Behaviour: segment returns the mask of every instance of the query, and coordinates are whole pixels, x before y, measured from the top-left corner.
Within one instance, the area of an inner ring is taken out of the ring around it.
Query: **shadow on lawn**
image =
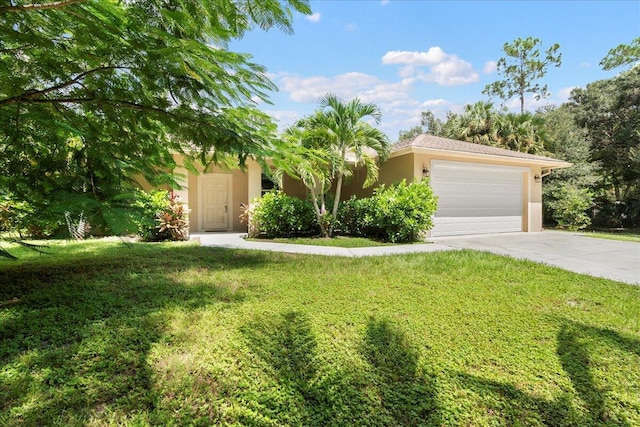
[[[25,263],[18,265],[4,265],[0,273],[0,418],[0,425],[84,425],[91,416],[99,416],[106,411],[112,411],[131,420],[137,417],[152,422],[159,397],[154,390],[152,369],[148,364],[148,357],[153,344],[165,338],[165,319],[163,310],[174,307],[189,309],[215,304],[234,304],[242,301],[245,295],[242,290],[196,283],[184,284],[176,272],[183,269],[214,270],[252,267],[265,261],[262,255],[184,246],[168,248],[148,246],[131,252],[123,245],[117,254],[100,254],[47,264]]]
[[[317,355],[317,343],[309,320],[305,315],[295,312],[288,312],[275,319],[261,319],[247,326],[242,330],[252,351],[264,361],[272,372],[275,382],[286,391],[287,397],[277,404],[265,393],[260,397],[263,410],[260,415],[270,415],[275,423],[279,421],[295,425],[368,426],[407,426],[436,425],[440,423],[434,388],[428,377],[419,371],[418,362],[419,351],[411,346],[405,334],[388,321],[370,320],[359,348],[361,355],[366,363],[364,368],[356,363],[352,366],[337,366]],[[249,425],[259,425],[261,420],[245,418],[241,421]]]
[[[563,319],[556,319],[559,323],[556,352],[563,368],[570,380],[579,400],[571,393],[565,393],[555,400],[548,400],[530,395],[520,390],[512,384],[495,381],[464,373],[457,373],[455,377],[462,387],[477,392],[490,410],[511,425],[525,425],[536,423],[532,420],[538,420],[545,425],[615,426],[623,427],[631,425],[624,415],[619,413],[620,408],[606,403],[609,397],[606,388],[599,388],[593,373],[594,363],[593,359],[597,352],[611,352],[615,349],[640,356],[640,341],[625,337],[613,330],[594,327]]]

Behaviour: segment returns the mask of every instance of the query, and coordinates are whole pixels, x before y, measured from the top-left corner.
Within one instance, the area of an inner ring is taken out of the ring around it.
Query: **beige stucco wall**
[[[282,180],[282,189],[287,195],[304,199],[307,197],[308,193],[307,189],[300,180],[291,177],[285,174]]]
[[[257,163],[249,160],[244,170],[237,168],[229,169],[218,166],[209,166],[206,170],[200,165],[196,165],[199,175],[188,173],[183,167],[176,168],[175,173],[184,175],[185,179],[176,178],[183,188],[175,190],[190,209],[189,219],[191,232],[202,231],[200,213],[200,183],[204,174],[213,173],[231,175],[231,196],[229,202],[229,215],[232,231],[242,232],[247,230],[247,226],[241,222],[240,216],[242,212],[240,207],[241,203],[247,204],[252,198],[260,196],[261,188],[261,168]],[[175,160],[178,165],[182,164],[182,158],[176,154]]]
[[[524,165],[521,160],[505,158],[484,159],[464,154],[460,155],[450,152],[439,154],[408,151],[403,153],[397,153],[380,166],[379,181],[372,187],[364,189],[362,187],[367,172],[361,167],[355,169],[352,177],[343,184],[342,201],[354,195],[358,197],[369,197],[373,193],[373,189],[381,184],[390,185],[397,183],[404,179],[408,182],[423,178],[423,168],[432,169],[431,164],[432,160],[443,160],[509,166],[525,166],[529,169],[523,173],[523,222],[522,227],[523,231],[542,231],[542,182],[535,182],[534,176],[541,174],[541,166]],[[184,202],[186,202],[191,210],[190,217],[190,227],[192,232],[201,231],[201,222],[199,208],[199,186],[203,173],[218,173],[230,175],[232,180],[232,196],[229,203],[232,231],[246,232],[246,224],[241,223],[240,216],[241,212],[240,205],[261,194],[261,169],[257,163],[249,161],[246,169],[225,169],[219,166],[213,166],[205,171],[202,167],[198,168],[200,175],[189,174],[184,168],[178,167],[175,172],[184,174],[183,190],[176,190]],[[285,175],[283,179],[283,189],[287,194],[305,199],[309,192],[300,181]],[[142,188],[147,189],[153,188],[141,178],[139,181]],[[182,158],[176,157],[177,164],[181,164]]]
[[[440,155],[434,154],[407,152],[393,157],[380,167],[380,183],[391,184],[398,182],[404,178],[409,182],[414,178],[423,179],[423,168],[432,169],[431,161],[436,160],[442,160],[496,165],[501,166],[513,166],[524,167],[528,168],[523,174],[523,191],[522,210],[523,218],[522,231],[537,232],[542,230],[542,180],[536,182],[534,177],[541,174],[541,166],[526,164],[520,160],[507,158],[493,159],[472,158],[467,155],[460,155],[450,152]]]

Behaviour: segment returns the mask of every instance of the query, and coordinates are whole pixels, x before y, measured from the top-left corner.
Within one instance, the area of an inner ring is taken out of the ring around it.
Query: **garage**
[[[518,232],[523,230],[523,176],[527,169],[514,166],[502,166],[465,162],[434,160],[431,163],[431,184],[434,192],[438,197],[438,209],[434,218],[434,226],[431,237],[492,233]]]

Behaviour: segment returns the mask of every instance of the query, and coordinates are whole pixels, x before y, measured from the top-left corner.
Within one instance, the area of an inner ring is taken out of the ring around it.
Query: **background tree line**
[[[640,226],[640,65],[635,64],[640,60],[640,37],[628,45],[621,45],[611,50],[601,63],[604,69],[627,68],[614,77],[589,83],[585,88],[577,88],[572,91],[569,101],[559,106],[546,106],[533,113],[524,111],[524,93],[532,93],[537,97],[548,96],[546,87],[535,84],[550,64],[559,65],[560,57],[557,44],[547,50],[545,60],[539,59],[539,40],[529,38],[505,44],[506,58],[500,59],[498,71],[505,78],[488,86],[483,92],[506,100],[518,95],[522,107],[521,114],[511,113],[488,102],[480,101],[472,105],[467,105],[462,113],[448,112],[444,119],[439,119],[430,111],[423,111],[420,124],[399,134],[399,140],[409,139],[423,133],[541,155],[547,155],[573,163],[572,168],[557,170],[545,178],[543,193],[546,222],[574,228],[582,228],[592,225],[596,227],[615,228]],[[512,59],[520,66],[508,65]]]

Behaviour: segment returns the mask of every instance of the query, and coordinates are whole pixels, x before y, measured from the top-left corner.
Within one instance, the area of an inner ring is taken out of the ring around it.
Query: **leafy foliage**
[[[351,175],[353,166],[365,166],[367,173],[364,186],[371,186],[378,179],[378,161],[386,159],[390,146],[388,139],[384,133],[365,122],[364,118],[371,117],[379,124],[382,115],[378,106],[368,103],[363,103],[357,98],[345,103],[333,94],[327,94],[320,100],[320,109],[314,114],[301,120],[292,128],[287,131],[285,137],[291,144],[308,149],[309,154],[301,159],[292,160],[296,169],[294,173],[310,191],[314,210],[321,233],[326,237],[331,236],[341,198],[343,181]],[[333,185],[335,189],[332,206],[327,207],[326,194]]]
[[[286,237],[296,235],[304,235],[313,233],[318,227],[313,207],[309,201],[305,201],[295,197],[285,195],[281,190],[275,190],[264,194],[260,199],[256,199],[251,202],[250,221],[254,230],[259,234],[269,238],[278,237]]]
[[[430,111],[423,111],[421,114],[420,125],[414,127],[406,131],[400,130],[398,140],[401,141],[412,139],[421,134],[429,134],[437,136],[444,136],[444,122],[440,119],[435,117],[434,113]]]
[[[364,198],[357,198],[353,195],[350,199],[342,202],[339,209],[337,218],[338,224],[337,226],[341,233],[353,236],[366,237],[377,237],[380,233],[376,225],[376,217],[377,211],[376,200],[374,197]]]
[[[637,63],[640,59],[640,37],[638,37],[629,44],[621,44],[616,47],[611,49],[605,57],[601,60],[600,65],[606,70],[614,69],[625,65]]]
[[[252,62],[250,55],[228,51],[227,43],[255,27],[266,29],[276,27],[291,33],[292,12],[310,13],[307,0],[242,0],[193,0],[175,1],[153,0],[109,1],[68,0],[57,2],[31,4],[18,0],[0,7],[0,166],[0,188],[13,194],[17,200],[27,202],[37,210],[60,209],[51,206],[74,203],[74,211],[85,210],[88,203],[108,209],[119,194],[131,191],[132,179],[142,176],[155,185],[172,183],[171,171],[175,165],[173,153],[183,153],[188,160],[198,158],[204,162],[217,161],[224,156],[234,156],[240,164],[249,156],[264,157],[275,147],[275,124],[255,107],[254,98],[265,100],[274,86],[265,76],[265,68]]]
[[[433,227],[432,218],[437,208],[437,198],[433,193],[427,179],[409,184],[404,180],[398,184],[387,187],[383,186],[376,189],[374,196],[376,209],[375,222],[381,236],[384,240],[392,242],[410,242],[418,240],[424,233]]]
[[[171,192],[168,196],[168,207],[157,214],[156,218],[159,223],[158,228],[159,228],[158,232],[160,235],[167,234],[170,236],[170,240],[177,241],[184,241],[189,239],[189,224],[188,217],[189,211],[184,203],[178,200],[177,193]]]
[[[149,191],[137,190],[134,194],[134,200],[132,204],[133,210],[132,220],[136,228],[136,233],[145,241],[159,241],[170,240],[179,241],[188,239],[189,226],[188,219],[188,211],[184,203],[180,201],[176,193],[163,190],[153,190]]]
[[[496,96],[505,101],[517,96],[520,101],[521,113],[525,113],[524,98],[526,93],[534,93],[536,100],[549,96],[547,85],[541,85],[536,82],[546,74],[548,66],[553,65],[558,68],[561,64],[561,55],[558,51],[560,46],[556,43],[550,47],[544,52],[545,56],[541,59],[538,47],[541,43],[539,38],[528,37],[524,39],[518,38],[511,43],[505,43],[502,48],[506,56],[499,59],[497,63],[498,74],[502,75],[503,79],[492,83],[486,86],[482,92],[490,96]]]
[[[589,136],[591,160],[597,162],[602,179],[600,183],[604,191],[609,193],[609,202],[628,206],[640,205],[640,67],[635,67],[611,79],[597,81],[590,84],[584,89],[578,88],[573,91],[571,98],[576,117],[577,124],[585,128]],[[617,218],[620,226],[637,226],[640,222],[640,212],[632,211]]]
[[[374,195],[370,198],[357,199],[353,198],[343,204],[339,213],[338,221],[343,233],[358,236],[376,238],[394,243],[411,242],[417,241],[421,236],[433,226],[432,218],[437,208],[437,198],[433,193],[427,179],[409,184],[404,180],[400,183],[387,187],[381,186],[375,190]]]
[[[578,224],[573,224],[570,217],[554,210],[557,205],[566,209],[568,202],[558,199],[568,194],[574,199],[574,207],[587,205],[582,214],[588,214],[593,205],[594,198],[598,192],[597,188],[600,179],[597,173],[597,164],[590,160],[590,146],[587,131],[575,123],[575,111],[568,103],[556,108],[549,107],[537,113],[544,122],[545,138],[545,149],[555,157],[572,163],[572,167],[554,170],[551,174],[544,178],[543,188],[543,198],[544,220],[548,222],[554,222],[556,217],[561,217],[564,225],[577,228]],[[581,224],[587,224],[586,220],[575,211],[573,216],[581,219]],[[582,199],[581,203],[575,203],[575,199]]]
[[[422,131],[438,136],[517,151],[534,154],[544,153],[544,128],[542,119],[538,116],[527,112],[520,114],[508,113],[496,110],[491,103],[480,101],[474,104],[467,104],[462,113],[448,113],[445,121],[435,119],[432,112],[423,112],[423,121],[420,127],[401,132],[401,135],[415,137]]]
[[[586,212],[591,206],[593,202],[593,194],[588,188],[580,188],[570,185],[564,185],[551,189],[549,192],[552,198],[547,201],[548,207],[551,210],[553,218],[560,227],[574,230],[583,229],[590,225],[591,220]]]

